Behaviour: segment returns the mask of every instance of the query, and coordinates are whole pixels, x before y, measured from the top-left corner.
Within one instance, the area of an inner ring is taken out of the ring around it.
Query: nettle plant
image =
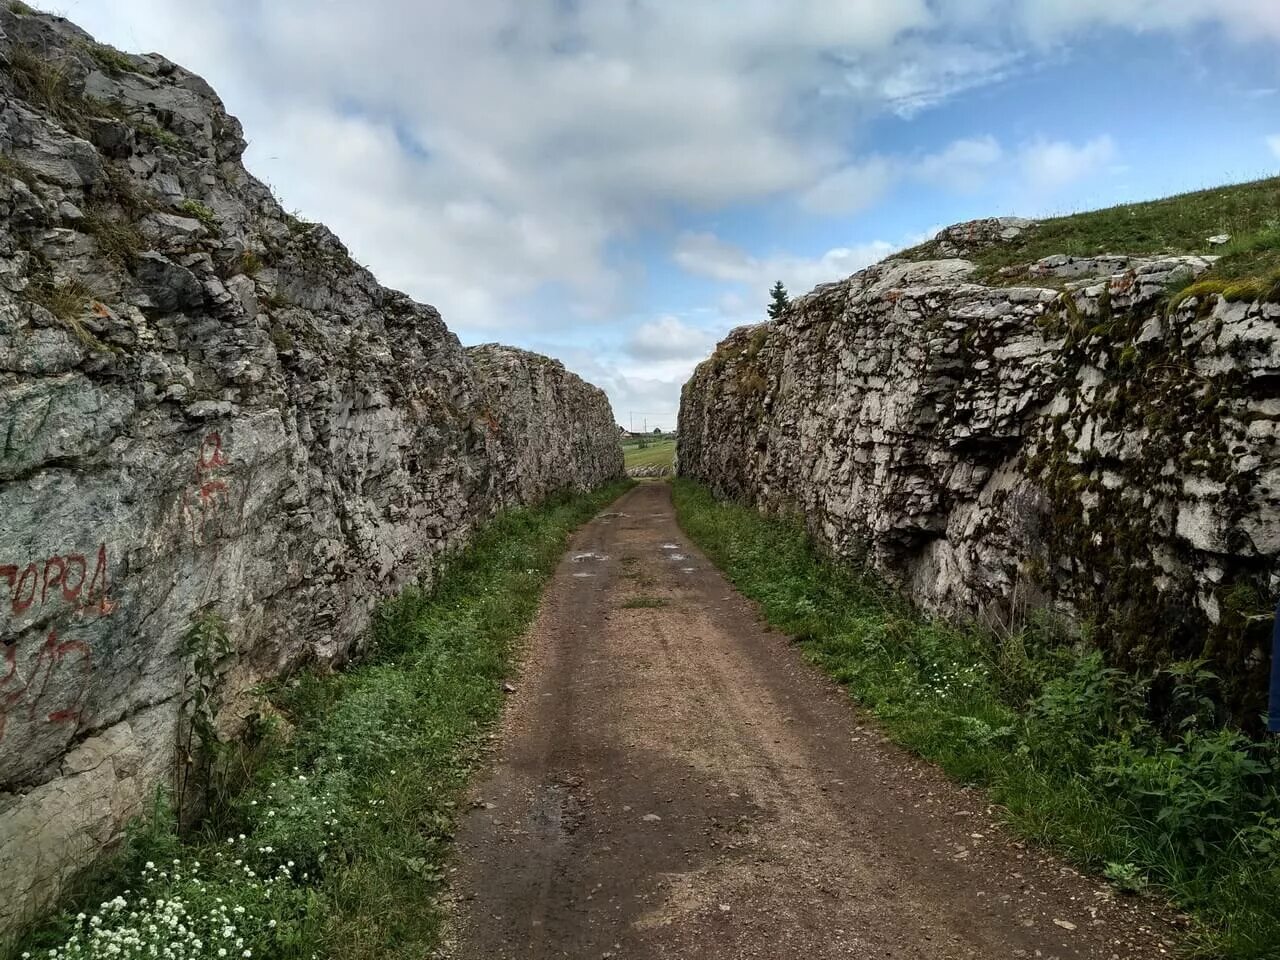
[[[216,725],[216,715],[223,683],[220,664],[233,651],[226,620],[214,610],[204,610],[194,617],[183,639],[180,650],[185,662],[180,716],[182,720],[178,745],[176,799],[178,824],[185,824],[191,819],[188,803],[207,783],[222,744]]]

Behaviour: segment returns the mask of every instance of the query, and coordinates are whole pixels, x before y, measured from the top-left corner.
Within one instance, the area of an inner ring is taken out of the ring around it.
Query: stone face
[[[503,486],[501,496],[515,502],[535,502],[564,487],[563,478],[572,477],[574,487],[583,491],[599,483],[601,478],[619,477],[624,471],[624,461],[611,408],[602,390],[567,372],[560,362],[532,353],[494,343],[467,348],[466,353],[481,383],[480,396],[485,427],[499,448],[494,462]],[[616,438],[614,443],[600,441],[611,434]]]
[[[1071,621],[1087,621],[1120,661],[1144,668],[1181,658],[1207,657],[1223,678],[1225,698],[1241,723],[1253,722],[1266,689],[1264,648],[1280,566],[1280,508],[1275,471],[1280,400],[1280,308],[1270,304],[1191,301],[1167,316],[1165,292],[1175,276],[1189,280],[1210,267],[1212,257],[1060,257],[1039,261],[1029,273],[1067,279],[1062,288],[985,286],[971,281],[975,265],[958,259],[915,263],[890,260],[797,299],[782,321],[734,330],[696,371],[681,393],[678,469],[727,496],[802,514],[813,532],[841,556],[865,559],[930,610],[1007,624],[1030,607],[1049,607]],[[934,246],[1001,242],[999,220],[943,230]]]
[[[971,221],[951,226],[941,231],[934,239],[937,253],[942,257],[964,256],[985,248],[1012,242],[1036,225],[1033,221],[1014,217],[1003,217]]]
[[[533,503],[559,489],[588,489],[623,473],[616,428],[605,395],[548,359],[496,346],[464,350],[434,309],[380,286],[325,227],[292,219],[241,165],[241,129],[204,82],[157,55],[128,58],[136,71],[108,71],[93,57],[93,40],[60,18],[18,13],[0,10],[0,304],[0,775],[0,933],[52,899],[67,877],[90,861],[171,775],[187,665],[180,650],[194,619],[211,612],[227,623],[233,652],[221,665],[228,731],[254,683],[311,660],[338,664],[357,653],[374,605],[411,581],[431,579],[434,559],[465,542],[475,526],[503,506]],[[41,70],[56,70],[62,99],[45,103]]]

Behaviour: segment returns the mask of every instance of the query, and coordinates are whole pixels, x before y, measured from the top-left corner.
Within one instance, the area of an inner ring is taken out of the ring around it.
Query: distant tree
[[[652,432],[656,435],[661,435],[662,431],[663,430],[659,427],[655,427],[653,431]]]
[[[784,315],[789,305],[789,296],[783,283],[779,280],[774,285],[771,290],[771,301],[768,308],[768,314],[771,319],[778,320]]]

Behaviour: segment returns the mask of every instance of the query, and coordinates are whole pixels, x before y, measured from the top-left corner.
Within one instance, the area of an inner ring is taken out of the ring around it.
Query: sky
[[[464,343],[502,341],[553,355],[606,391],[623,426],[674,428],[681,383],[730,328],[764,319],[769,287],[779,279],[795,294],[849,274],[954,222],[994,215],[1046,216],[1280,173],[1280,0],[358,0],[63,0],[54,9],[121,50],[161,53],[207,78],[246,129],[248,170],[272,186],[285,208],[329,225],[382,282],[436,306]]]

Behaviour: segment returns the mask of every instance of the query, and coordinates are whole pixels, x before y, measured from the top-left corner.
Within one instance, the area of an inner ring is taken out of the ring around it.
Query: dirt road
[[[679,531],[666,483],[638,486],[579,532],[555,575],[531,636],[527,663],[507,713],[493,770],[474,787],[474,808],[462,824],[456,889],[456,955],[467,960],[510,958],[765,958],[775,960],[837,958],[1155,958],[1169,951],[1171,934],[1141,903],[1118,900],[1102,885],[1011,839],[995,825],[980,793],[962,789],[884,740],[837,687],[816,673],[782,636],[763,627],[754,610]]]

